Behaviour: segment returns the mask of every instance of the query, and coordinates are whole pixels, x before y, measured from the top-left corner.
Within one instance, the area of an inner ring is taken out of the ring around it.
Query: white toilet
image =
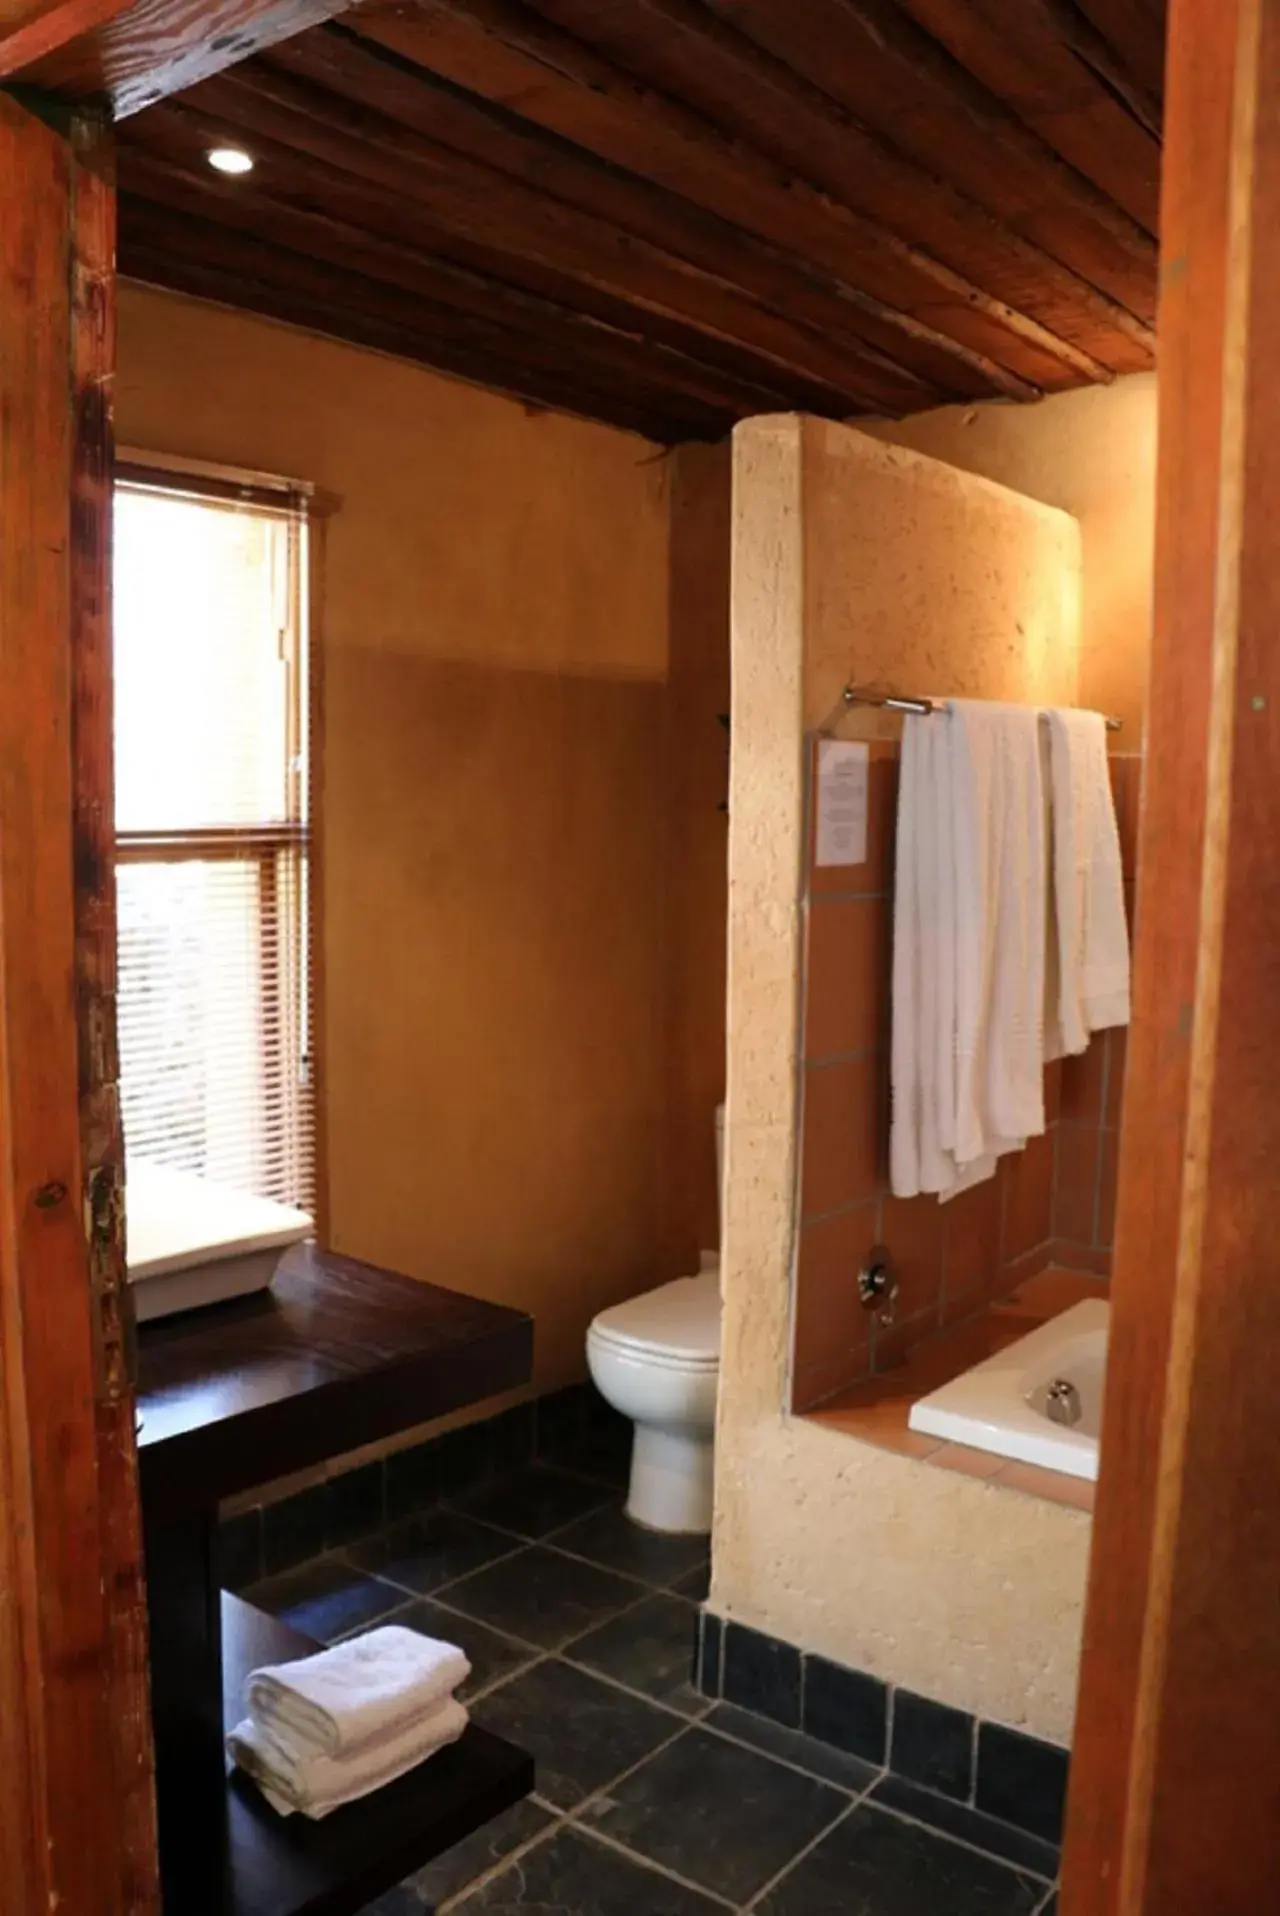
[[[699,1275],[680,1278],[601,1312],[588,1327],[587,1358],[592,1380],[608,1403],[635,1423],[627,1513],[635,1522],[655,1530],[674,1533],[706,1533],[711,1529],[713,1489],[713,1439],[720,1356],[721,1315],[718,1260],[707,1258]],[[722,1108],[717,1111],[717,1161],[722,1166]]]

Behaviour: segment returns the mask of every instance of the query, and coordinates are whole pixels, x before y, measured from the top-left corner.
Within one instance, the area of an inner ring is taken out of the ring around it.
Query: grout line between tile
[[[468,1710],[474,1704],[484,1700],[509,1681],[525,1675],[549,1659],[549,1653],[532,1657],[527,1661],[484,1684],[469,1695],[465,1700]]]
[[[688,1719],[680,1718],[670,1735],[639,1759],[584,1796],[581,1801],[564,1812],[566,1820],[576,1822],[580,1820],[581,1816],[667,1750],[694,1726]],[[618,1848],[626,1847],[610,1839]]]
[[[1015,1862],[935,1824],[929,1823],[897,1807],[878,1799],[870,1798],[867,1805],[878,1811],[925,1830],[932,1834],[1019,1874],[1030,1877],[1033,1882],[1051,1886],[1056,1879],[1047,1877],[1039,1870],[1029,1865]],[[1030,1836],[1029,1832],[1018,1830],[1016,1825],[1008,1825],[1017,1835]],[[954,1804],[955,1799],[941,1798]]]
[[[713,1699],[705,1697],[691,1682],[689,1687],[706,1707],[701,1713],[681,1710],[666,1700],[636,1689],[605,1671],[577,1659],[566,1653],[573,1647],[572,1643],[553,1653],[554,1660],[564,1663],[567,1667],[605,1683],[631,1698],[678,1717],[687,1726],[703,1723],[705,1716],[714,1705]]]
[[[811,1071],[822,1070],[879,1056],[882,1048],[878,1042],[874,1044],[837,1052],[825,1052],[812,1056],[806,1055],[803,1062],[806,1070]]]
[[[464,1579],[460,1578],[433,1595],[432,1600],[459,1617],[487,1628],[515,1643],[528,1647],[540,1657],[558,1656],[571,1645],[600,1627],[630,1613],[654,1593],[642,1585],[638,1596],[614,1611],[551,1645],[540,1644],[484,1617],[462,1609],[457,1605],[448,1601],[445,1593],[456,1588]]]
[[[744,1913],[755,1910],[767,1895],[795,1869],[855,1811],[859,1799],[849,1803],[781,1868],[765,1883],[754,1894],[742,1907]]]
[[[392,1622],[412,1606],[413,1599],[409,1599],[372,1619],[367,1619],[323,1640],[324,1647],[331,1647],[369,1630]]]
[[[457,1909],[476,1890],[484,1886],[509,1866],[518,1862],[538,1845],[551,1839],[563,1829],[568,1820],[567,1814],[543,1799],[538,1798],[535,1793],[529,1800],[538,1802],[553,1812],[554,1820],[486,1868],[437,1906],[435,1916],[444,1916],[445,1912]],[[433,1916],[424,1906],[423,1916]]]
[[[852,1790],[815,1770],[806,1768],[789,1758],[751,1742],[704,1718],[690,1720],[690,1727],[695,1727],[800,1775],[811,1781],[816,1781],[858,1801],[880,1781],[885,1773],[884,1766],[875,1766],[875,1775],[859,1790]],[[837,1757],[842,1753],[835,1746],[821,1745],[832,1750]],[[726,1702],[722,1697],[713,1702]],[[728,1705],[739,1709],[743,1706]]]
[[[477,1888],[491,1879],[538,1844],[548,1840],[572,1822],[576,1825],[582,1813],[673,1744],[693,1726],[691,1720],[668,1711],[673,1717],[675,1726],[671,1735],[633,1764],[584,1797],[579,1804],[567,1810],[534,1792],[535,1799],[552,1811],[557,1820],[479,1875],[440,1905],[439,1916],[456,1907]],[[646,1867],[660,1868],[609,1838],[608,1846],[619,1850],[633,1861],[643,1861]],[[582,1834],[599,1836],[597,1832],[582,1825]],[[681,1878],[674,1877],[686,1887],[697,1888]],[[659,1870],[663,1875],[674,1875],[671,1871]]]
[[[734,1904],[719,1893],[695,1882],[665,1865],[630,1848],[614,1837],[592,1826],[579,1823],[575,1811],[567,1820],[584,1837],[620,1855],[633,1864],[638,1864],[713,1903],[739,1916],[741,1906]]]
[[[807,909],[811,910],[815,904],[842,903],[884,902],[892,897],[892,891],[888,888],[872,891],[824,889],[815,892],[811,890],[805,893],[802,900]]]
[[[586,1567],[602,1571],[612,1576],[642,1585],[649,1596],[665,1595],[674,1596],[686,1602],[696,1603],[695,1599],[688,1598],[674,1586],[678,1580],[702,1565],[691,1565],[688,1571],[680,1572],[674,1581],[666,1584],[652,1583],[630,1572],[624,1572],[568,1549],[549,1538],[544,1541],[546,1547],[554,1549],[556,1553]]]
[[[398,1581],[385,1573],[365,1569],[344,1556],[343,1560],[346,1566],[372,1581],[377,1582],[423,1601],[432,1600],[436,1594],[435,1589],[424,1591]],[[526,1540],[517,1538],[507,1532],[494,1532],[502,1537],[510,1537],[514,1546],[470,1570],[448,1579],[447,1583],[437,1587],[445,1588],[470,1576],[509,1561],[529,1546]]]

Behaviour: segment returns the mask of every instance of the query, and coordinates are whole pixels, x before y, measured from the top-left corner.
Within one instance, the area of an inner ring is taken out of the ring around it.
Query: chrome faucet
[[[876,1245],[868,1252],[867,1261],[858,1274],[857,1283],[859,1301],[863,1309],[875,1314],[882,1327],[892,1324],[899,1290],[898,1276],[889,1251],[884,1245]]]
[[[1074,1426],[1080,1423],[1083,1413],[1079,1393],[1076,1386],[1066,1378],[1057,1378],[1049,1384],[1046,1395],[1046,1415],[1051,1421],[1064,1426]]]

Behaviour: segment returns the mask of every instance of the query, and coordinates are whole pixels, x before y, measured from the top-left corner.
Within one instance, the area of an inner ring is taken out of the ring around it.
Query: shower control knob
[[[857,1281],[859,1300],[864,1309],[876,1313],[882,1323],[891,1322],[899,1290],[898,1276],[888,1248],[878,1244],[869,1251],[866,1263],[859,1272]]]

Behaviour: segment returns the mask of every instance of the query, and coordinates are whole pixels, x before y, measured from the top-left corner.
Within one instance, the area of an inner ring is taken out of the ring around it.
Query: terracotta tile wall
[[[1051,1067],[1045,1078],[1049,1130],[1019,1154],[1002,1161],[998,1176],[949,1203],[892,1197],[887,1184],[889,997],[893,839],[898,747],[882,740],[871,745],[867,860],[860,866],[818,868],[813,864],[812,813],[805,903],[806,935],[802,998],[802,1117],[793,1327],[793,1410],[806,1410],[870,1374],[891,1367],[929,1336],[1004,1296],[1053,1259],[1101,1273],[1108,1269],[1124,1034],[1107,1034],[1082,1058]],[[893,1324],[883,1327],[859,1306],[855,1277],[873,1244],[887,1244],[898,1268],[900,1291]],[[1114,760],[1118,813],[1131,888],[1139,759]]]
[[[807,1409],[872,1372],[892,1366],[923,1339],[1007,1292],[1049,1260],[1054,1172],[1053,1140],[1036,1140],[1016,1165],[1002,1166],[1000,1176],[943,1207],[930,1197],[903,1201],[890,1195],[887,1182],[889,997],[893,842],[898,747],[883,741],[871,744],[868,855],[863,866],[815,867],[810,830],[802,1018],[802,1132],[793,1347],[793,1409]],[[898,1270],[900,1290],[893,1324],[881,1325],[859,1307],[855,1276],[876,1243],[888,1244]]]

